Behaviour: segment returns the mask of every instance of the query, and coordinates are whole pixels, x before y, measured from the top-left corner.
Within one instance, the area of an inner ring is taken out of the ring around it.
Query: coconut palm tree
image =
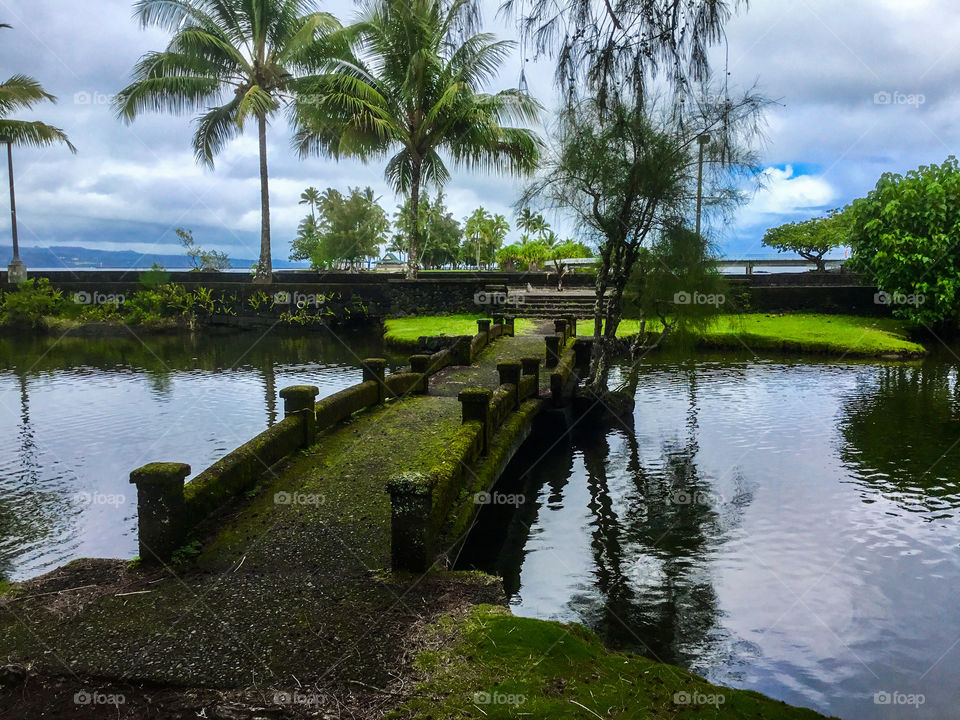
[[[212,167],[214,156],[232,139],[243,132],[248,121],[254,119],[258,128],[261,190],[261,249],[255,280],[270,283],[272,268],[270,237],[270,210],[266,131],[269,119],[291,100],[298,79],[304,77],[305,57],[315,51],[317,37],[340,26],[331,14],[316,12],[313,0],[137,0],[134,13],[143,27],[156,26],[174,33],[165,51],[148,52],[133,68],[133,82],[118,94],[115,104],[119,115],[129,123],[146,110],[180,113],[202,109],[207,111],[198,118],[193,146],[198,161]]]
[[[11,120],[8,115],[17,110],[27,110],[42,102],[56,103],[56,97],[46,92],[36,80],[23,75],[15,75],[0,85],[0,142],[7,144],[11,215],[13,255],[7,276],[12,283],[25,278],[25,269],[19,255],[19,251],[12,149],[14,145],[38,147],[44,147],[60,143],[64,144],[75,154],[76,150],[63,130],[38,121]],[[0,28],[11,28],[9,24],[0,24]]]
[[[549,230],[549,226],[544,218],[541,214],[532,212],[529,207],[525,207],[517,214],[516,224],[518,229],[522,231],[521,242],[523,244],[533,241],[535,236],[542,236]]]
[[[503,124],[532,122],[539,116],[540,104],[517,88],[487,95],[482,89],[497,76],[498,70],[514,45],[487,34],[470,34],[475,8],[471,0],[368,0],[358,22],[326,38],[339,52],[339,57],[322,65],[323,75],[305,85],[308,100],[295,104],[296,142],[301,155],[353,156],[365,159],[391,156],[386,166],[386,177],[398,193],[407,197],[411,221],[408,276],[415,279],[423,249],[419,212],[421,188],[429,183],[441,189],[451,175],[440,153],[445,153],[457,165],[526,175],[537,167],[542,142],[533,131]]]
[[[301,195],[299,203],[301,205],[309,205],[311,217],[315,223],[316,217],[316,210],[319,205],[322,196],[319,190],[314,187],[308,187]]]

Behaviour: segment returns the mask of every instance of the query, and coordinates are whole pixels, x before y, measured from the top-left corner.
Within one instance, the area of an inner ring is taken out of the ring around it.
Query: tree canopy
[[[301,223],[298,234],[292,245],[291,260],[309,259],[314,268],[326,268],[347,265],[352,266],[364,259],[378,254],[378,246],[386,241],[390,225],[385,212],[378,202],[372,189],[368,187],[362,190],[358,188],[350,188],[346,197],[336,189],[328,188],[315,200],[316,215],[312,212]]]
[[[960,319],[960,164],[952,155],[942,164],[924,166],[905,175],[884,174],[870,193],[852,204],[851,241],[853,252],[851,267],[865,274],[881,291],[877,302],[892,305],[895,314],[916,323],[932,327],[949,323],[955,327]]]
[[[316,62],[319,36],[340,26],[332,14],[317,12],[312,0],[137,0],[134,14],[144,28],[157,27],[173,34],[165,50],[146,53],[134,67],[132,83],[118,93],[114,103],[119,115],[129,123],[145,111],[180,113],[200,111],[193,143],[197,161],[212,167],[216,156],[230,140],[241,134],[250,120],[256,121],[259,139],[261,194],[261,247],[256,279],[268,282],[272,269],[266,134],[268,120],[291,99],[306,72],[308,61]]]
[[[533,131],[509,124],[536,122],[541,106],[522,90],[512,89],[490,94],[484,90],[495,78],[514,45],[485,33],[470,33],[475,10],[472,0],[371,0],[357,23],[331,34],[326,43],[336,57],[321,64],[322,74],[310,81],[295,106],[296,140],[301,155],[320,154],[336,157],[387,158],[385,176],[397,192],[408,198],[410,218],[418,218],[421,189],[427,184],[442,189],[451,174],[441,154],[446,154],[454,165],[503,173],[527,174],[535,169],[540,155],[540,140]],[[411,278],[416,276],[424,246],[419,222],[410,222],[408,267]]]
[[[849,239],[850,213],[833,211],[828,217],[817,218],[795,223],[789,223],[767,230],[763,239],[763,245],[774,248],[779,252],[793,252],[805,259],[816,264],[818,272],[825,272],[824,256],[829,252],[847,243]]]

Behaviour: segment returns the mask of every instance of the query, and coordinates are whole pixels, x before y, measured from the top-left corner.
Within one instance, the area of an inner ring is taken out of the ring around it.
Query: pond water
[[[609,645],[687,667],[717,683],[750,689],[846,719],[958,717],[960,689],[960,384],[954,356],[908,365],[699,356],[694,359],[661,357],[641,362],[632,377],[637,402],[633,425],[578,426],[568,437],[543,437],[511,465],[501,487],[526,494],[526,503],[517,509],[488,506],[461,555],[460,565],[497,570],[504,578],[515,614],[585,623]]]
[[[196,474],[283,417],[279,391],[290,384],[317,384],[323,397],[362,380],[361,358],[383,355],[379,336],[321,332],[304,338],[277,333],[109,338],[105,339],[57,338],[0,338],[0,579],[25,579],[79,557],[134,557],[137,553],[136,489],[127,481],[130,471],[152,460],[187,462]]]

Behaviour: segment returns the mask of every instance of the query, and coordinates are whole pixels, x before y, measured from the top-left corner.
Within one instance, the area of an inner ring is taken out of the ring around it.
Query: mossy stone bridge
[[[489,491],[540,419],[569,404],[590,346],[578,338],[573,317],[544,323],[533,333],[516,335],[511,318],[480,320],[476,335],[453,338],[438,352],[412,355],[409,367],[388,375],[382,358],[363,361],[363,382],[317,401],[316,386],[284,388],[285,418],[185,483],[191,468],[179,462],[153,463],[130,473],[138,495],[140,562],[79,560],[34,581],[26,593],[9,595],[0,606],[0,654],[48,673],[192,687],[249,688],[251,683],[294,690],[307,681],[321,687],[349,680],[383,688],[404,663],[415,624],[450,609],[451,598],[484,603],[500,596],[490,579],[445,572],[447,560],[465,539],[481,506],[477,495]],[[44,603],[57,598],[56,612]]]

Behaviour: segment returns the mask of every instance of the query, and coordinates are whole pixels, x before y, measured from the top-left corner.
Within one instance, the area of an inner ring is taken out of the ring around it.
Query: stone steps
[[[558,295],[541,296],[525,294],[522,302],[512,303],[505,309],[506,313],[522,317],[537,317],[554,318],[573,314],[581,318],[592,317],[594,312],[595,300],[593,296],[585,295],[571,295],[566,297]]]

